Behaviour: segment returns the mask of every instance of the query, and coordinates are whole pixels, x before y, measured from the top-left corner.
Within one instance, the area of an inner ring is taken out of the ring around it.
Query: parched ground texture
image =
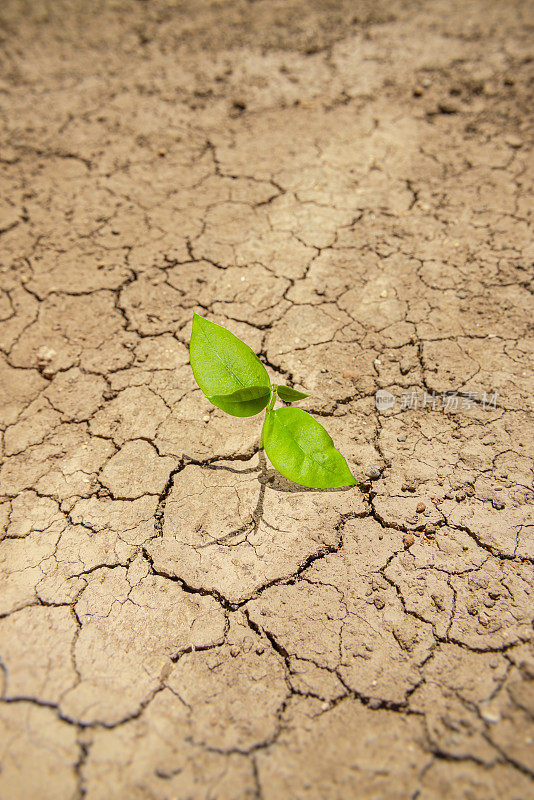
[[[0,799],[5,800],[347,800],[534,799],[534,715],[532,447],[532,164],[529,159],[534,4],[517,0],[378,0],[343,2],[289,0],[48,2],[5,0],[1,6],[0,388],[2,429],[0,580]],[[310,391],[305,407],[323,422],[361,482],[349,491],[302,491],[276,475],[259,451],[259,418],[235,421],[212,407],[194,385],[187,347],[193,310],[229,327],[259,353],[274,379]],[[377,412],[374,393],[383,388],[395,395],[394,407]]]

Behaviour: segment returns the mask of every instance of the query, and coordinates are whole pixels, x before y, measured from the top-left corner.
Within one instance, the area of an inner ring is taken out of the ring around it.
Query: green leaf
[[[261,411],[267,406],[270,396],[270,388],[263,386],[254,386],[236,390],[238,391],[225,395],[211,395],[207,398],[216,406],[232,416],[241,417],[253,416]]]
[[[349,468],[345,459],[334,446],[332,439],[325,429],[309,414],[302,409],[285,407],[269,412],[266,416],[262,434],[265,451],[272,464],[282,475],[298,484],[313,488],[336,488],[353,485],[357,483]]]
[[[277,393],[281,400],[290,403],[309,397],[309,395],[301,392],[290,387],[283,386],[277,385]]]
[[[190,361],[194,376],[200,388],[207,397],[229,395],[241,389],[251,387],[265,387],[270,391],[270,382],[268,374],[263,364],[249,347],[225,328],[194,314],[190,346]]]

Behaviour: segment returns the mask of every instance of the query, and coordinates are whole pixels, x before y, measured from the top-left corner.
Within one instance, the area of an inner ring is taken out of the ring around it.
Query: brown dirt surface
[[[20,800],[534,800],[534,746],[532,332],[532,84],[534,3],[523,0],[98,0],[4,0],[0,5],[0,401],[0,799]],[[275,474],[259,449],[260,418],[233,420],[209,404],[196,386],[188,362],[188,339],[194,310],[230,328],[258,353],[274,379],[311,393],[301,405],[322,421],[361,482],[356,488],[321,492],[301,489]],[[375,405],[378,389],[392,393],[390,407]]]

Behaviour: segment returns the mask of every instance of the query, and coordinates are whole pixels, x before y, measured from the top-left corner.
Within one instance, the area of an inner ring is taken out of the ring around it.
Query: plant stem
[[[273,408],[276,401],[277,395],[277,387],[278,386],[274,385],[271,388],[271,396],[270,401],[266,409],[266,413],[269,413]]]

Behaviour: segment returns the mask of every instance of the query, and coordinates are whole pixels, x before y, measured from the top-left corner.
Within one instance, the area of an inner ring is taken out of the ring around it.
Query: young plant
[[[271,463],[283,476],[302,486],[323,489],[355,485],[357,481],[351,473],[345,459],[335,447],[329,434],[311,415],[299,408],[290,407],[274,408],[277,397],[288,404],[309,396],[290,387],[272,384],[263,364],[249,347],[228,330],[194,313],[190,346],[190,362],[196,382],[210,402],[232,416],[247,418],[267,409],[262,431],[262,444]]]

